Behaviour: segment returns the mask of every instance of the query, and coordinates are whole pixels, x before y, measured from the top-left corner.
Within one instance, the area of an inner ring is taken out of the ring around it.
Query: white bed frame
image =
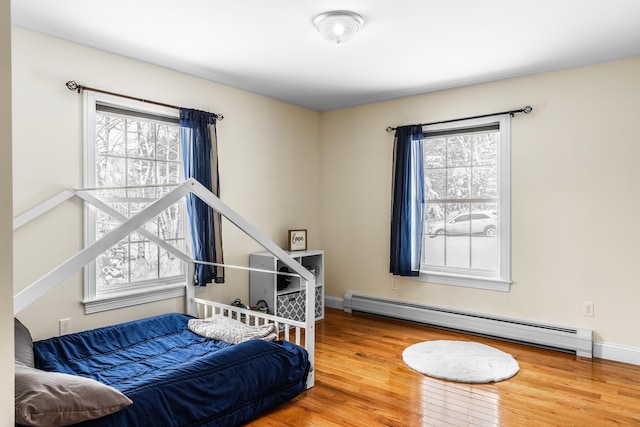
[[[14,316],[61,283],[87,264],[131,233],[136,231],[186,263],[187,267],[187,277],[193,278],[195,274],[195,264],[200,263],[277,274],[283,273],[230,265],[200,262],[176,248],[144,229],[143,225],[188,194],[194,194],[278,258],[293,271],[292,275],[300,277],[302,289],[313,290],[306,293],[305,322],[296,321],[289,319],[195,297],[195,287],[191,282],[186,285],[186,304],[185,311],[190,315],[203,318],[216,314],[238,319],[248,324],[275,323],[278,330],[283,330],[284,339],[304,347],[308,351],[311,368],[307,378],[307,389],[314,386],[315,340],[315,276],[270,239],[234,211],[195,179],[189,179],[174,188],[164,196],[156,200],[134,216],[127,218],[91,194],[92,189],[66,190],[13,219],[13,231],[72,197],[78,197],[122,222],[119,226],[94,243],[88,246],[41,278],[14,295]],[[289,336],[291,328],[295,331],[293,337]]]

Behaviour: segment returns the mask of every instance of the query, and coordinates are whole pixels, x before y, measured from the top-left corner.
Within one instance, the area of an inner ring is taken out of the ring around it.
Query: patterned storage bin
[[[283,317],[304,322],[305,320],[305,306],[306,290],[287,294],[278,295],[277,300],[277,315]],[[316,318],[322,316],[322,289],[316,286],[315,297],[315,314]]]

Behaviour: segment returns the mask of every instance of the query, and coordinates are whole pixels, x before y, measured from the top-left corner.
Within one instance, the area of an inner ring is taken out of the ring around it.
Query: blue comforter
[[[80,424],[84,426],[232,426],[240,424],[300,394],[304,388],[309,367],[307,351],[288,342],[267,342],[255,339],[234,345],[208,339],[192,333],[186,326],[190,316],[174,313],[45,340],[34,343],[36,367],[48,371],[55,371],[92,378],[118,389],[132,400],[133,404],[115,414]]]

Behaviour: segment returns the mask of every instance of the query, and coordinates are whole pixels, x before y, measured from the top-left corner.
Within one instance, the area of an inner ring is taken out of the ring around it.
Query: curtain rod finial
[[[527,114],[531,113],[533,109],[531,106],[528,105],[524,107],[523,110],[524,113]]]
[[[389,126],[389,127],[386,128],[386,131],[389,133],[393,132],[396,129],[394,128]]]
[[[79,85],[74,81],[71,80],[71,81],[66,82],[66,87],[70,90],[77,90],[78,93],[80,93],[81,89],[81,85]]]

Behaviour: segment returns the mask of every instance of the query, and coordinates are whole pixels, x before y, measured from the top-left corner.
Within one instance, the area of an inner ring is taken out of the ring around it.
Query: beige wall
[[[346,290],[439,306],[593,329],[596,340],[640,349],[640,336],[633,325],[640,324],[640,283],[637,266],[640,255],[640,228],[635,225],[637,213],[640,209],[640,150],[638,126],[640,114],[640,57],[626,60],[445,91],[324,113],[322,122],[323,220],[323,245],[326,251],[326,272],[327,294],[341,298]],[[401,280],[398,291],[391,290],[391,277],[388,270],[392,143],[394,138],[384,130],[388,126],[436,121],[520,108],[528,104],[535,108],[531,115],[517,115],[512,121],[512,190],[513,284],[510,292],[506,293]],[[582,301],[595,302],[595,317],[582,316]]]
[[[12,225],[12,171],[12,144],[11,119],[12,115],[11,92],[11,51],[10,0],[0,0],[0,207],[0,273],[0,343],[13,343],[13,305],[12,242],[13,238]],[[7,426],[14,424],[13,398],[14,392],[14,348],[11,344],[0,350],[0,366],[2,366],[0,377],[0,425]]]
[[[14,215],[21,213],[65,188],[82,186],[82,96],[65,88],[65,82],[72,79],[84,85],[168,103],[222,113],[226,117],[218,125],[218,135],[222,199],[279,244],[285,246],[288,228],[308,228],[310,247],[319,246],[321,233],[320,208],[319,131],[320,113],[147,64],[17,28],[13,28],[14,151],[13,155]],[[16,290],[20,290],[81,249],[82,235],[82,211],[79,203],[67,203],[15,232],[14,262]],[[70,317],[74,331],[165,312],[183,310],[184,302],[178,299],[85,316],[82,304],[82,279],[80,272],[16,316],[31,328],[35,339],[58,335],[58,319]],[[226,222],[223,227],[225,261],[230,264],[247,265],[249,252],[264,249]],[[239,297],[248,302],[248,272],[227,270],[227,284],[209,287],[212,297],[229,302]]]

